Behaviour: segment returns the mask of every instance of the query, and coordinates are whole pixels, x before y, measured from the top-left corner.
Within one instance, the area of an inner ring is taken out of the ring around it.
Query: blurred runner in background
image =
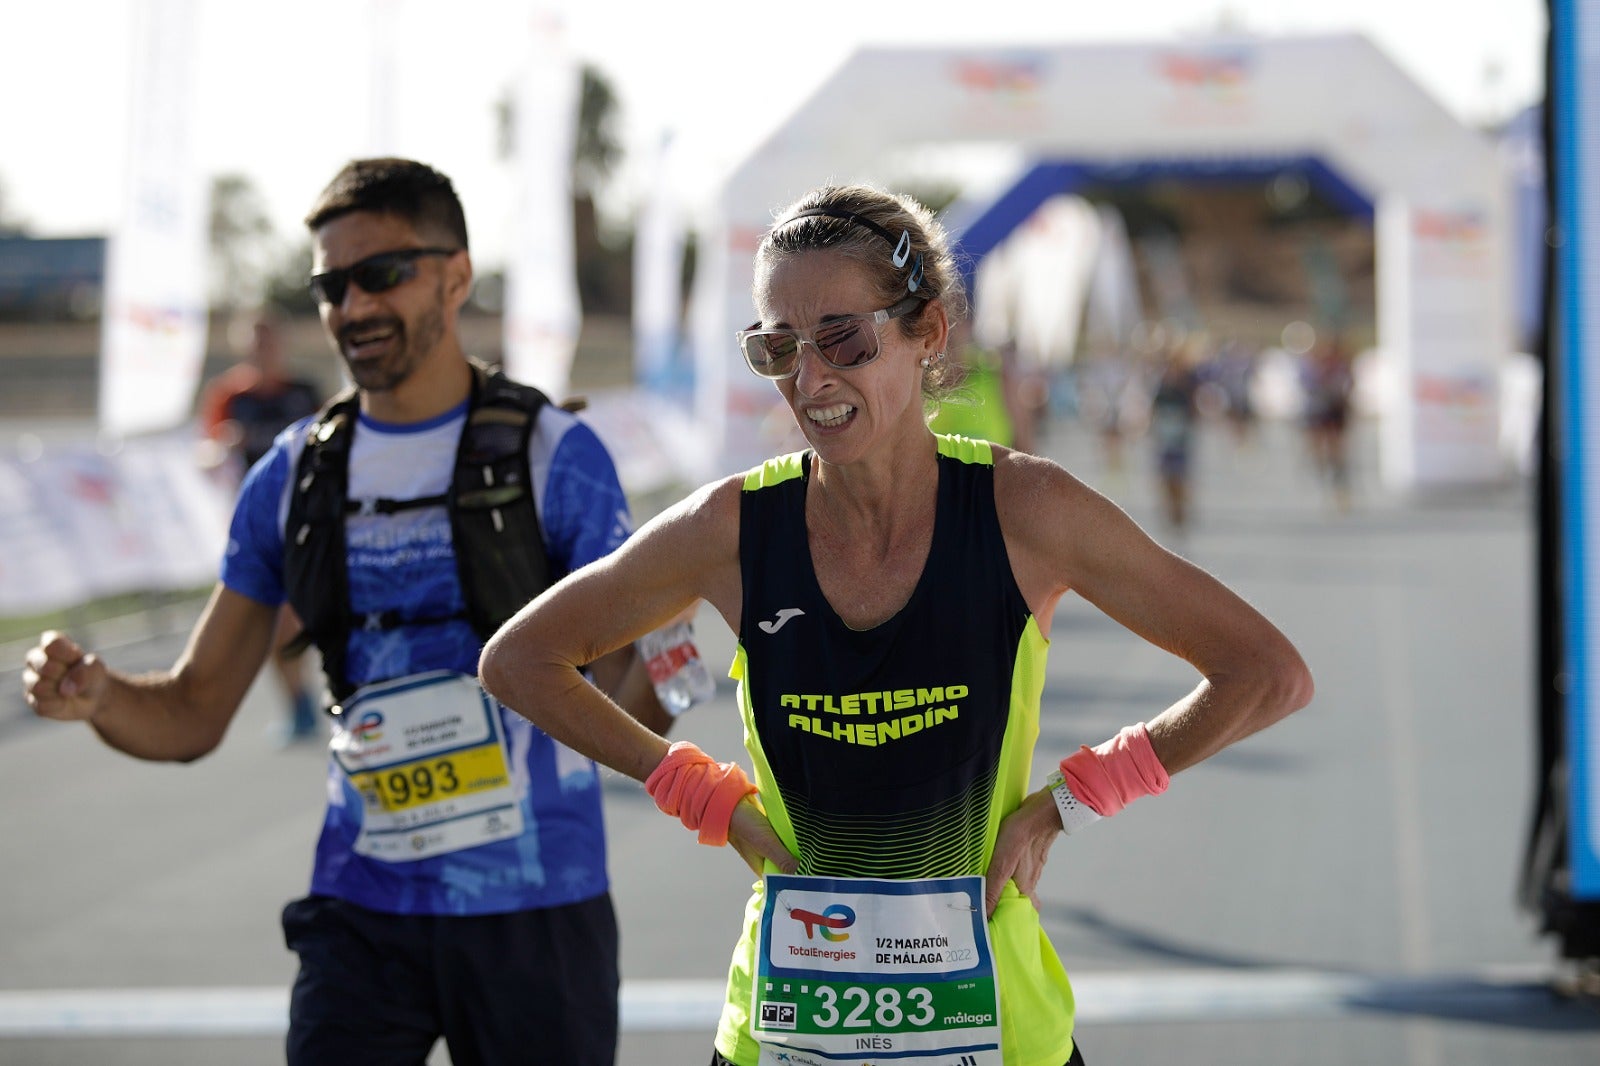
[[[318,410],[324,397],[313,380],[292,375],[285,350],[281,322],[269,311],[255,311],[239,316],[230,326],[228,340],[239,361],[204,385],[199,402],[200,427],[206,438],[221,448],[219,458],[235,489],[258,460],[266,454],[279,432]],[[285,745],[315,741],[320,736],[320,724],[308,679],[303,646],[291,645],[302,626],[287,602],[281,609],[273,642],[272,665],[287,704],[285,719],[278,726],[280,742]]]

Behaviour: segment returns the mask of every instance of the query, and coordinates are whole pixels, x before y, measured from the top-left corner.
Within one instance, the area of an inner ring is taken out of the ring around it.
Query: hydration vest
[[[350,388],[329,401],[310,428],[296,470],[286,529],[285,585],[288,599],[304,627],[294,646],[317,645],[331,693],[340,702],[354,690],[344,671],[350,632],[359,627],[382,630],[465,618],[484,641],[520,608],[553,583],[538,516],[528,458],[529,443],[540,410],[549,400],[544,394],[474,361],[468,411],[457,449],[451,487],[447,493],[410,500],[348,499],[348,460],[359,409],[359,394]],[[346,560],[346,519],[354,514],[371,515],[438,506],[448,509],[458,576],[465,604],[464,611],[448,616],[411,616],[392,610],[358,616],[351,610]]]

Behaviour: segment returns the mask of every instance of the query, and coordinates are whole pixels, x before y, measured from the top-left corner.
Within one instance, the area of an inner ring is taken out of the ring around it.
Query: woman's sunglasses
[[[312,295],[321,304],[338,305],[343,302],[349,283],[353,281],[362,291],[372,294],[388,291],[415,277],[418,269],[416,259],[426,256],[452,256],[460,249],[427,247],[396,250],[374,254],[346,267],[312,275],[308,284]]]
[[[759,329],[757,323],[736,335],[750,370],[764,378],[783,381],[798,372],[802,347],[810,343],[825,362],[839,369],[853,369],[870,363],[882,352],[878,330],[882,324],[918,309],[928,301],[924,296],[908,295],[891,307],[868,314],[849,315],[831,319],[809,329]]]

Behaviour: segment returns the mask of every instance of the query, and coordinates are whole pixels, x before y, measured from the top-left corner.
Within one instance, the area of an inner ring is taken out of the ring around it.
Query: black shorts
[[[334,898],[314,896],[289,903],[282,914],[286,943],[301,959],[291,995],[287,1066],[421,1066],[439,1037],[445,1040],[454,1066],[511,1063],[558,1066],[613,1066],[615,1055],[619,982],[617,925],[608,893],[578,904],[498,915],[441,917],[380,914]]]
[[[1071,1056],[1064,1066],[1085,1066],[1075,1039]],[[709,1066],[735,1066],[731,1061],[720,1055],[720,1053],[714,1050],[710,1061]]]

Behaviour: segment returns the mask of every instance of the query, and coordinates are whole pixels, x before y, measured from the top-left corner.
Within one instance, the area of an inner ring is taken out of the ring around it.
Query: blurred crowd
[[[1019,357],[1015,343],[981,346],[967,336],[952,346],[969,373],[961,402],[946,405],[934,418],[934,429],[990,439],[1033,451],[1054,422],[1074,421],[1095,433],[1105,474],[1112,483],[1127,482],[1132,455],[1159,483],[1163,517],[1170,531],[1183,532],[1192,521],[1191,497],[1197,435],[1203,424],[1220,426],[1237,447],[1250,445],[1264,420],[1296,426],[1303,442],[1303,467],[1318,483],[1331,511],[1346,512],[1353,506],[1349,432],[1355,419],[1378,412],[1383,391],[1374,350],[1358,350],[1345,336],[1296,322],[1284,331],[1283,344],[1270,346],[1147,322],[1119,349],[1082,352],[1066,366],[1046,367]]]

